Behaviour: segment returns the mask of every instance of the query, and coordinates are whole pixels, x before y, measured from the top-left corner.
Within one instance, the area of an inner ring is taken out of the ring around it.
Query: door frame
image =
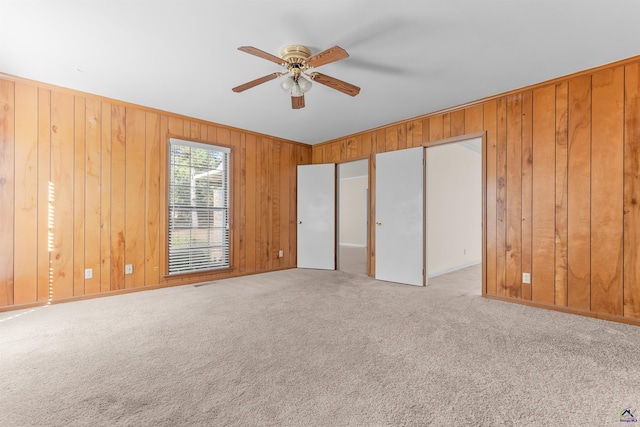
[[[372,253],[375,253],[375,242],[372,241],[372,237],[375,237],[372,228],[372,217],[375,204],[375,195],[372,195],[372,171],[375,171],[375,154],[368,154],[370,155],[359,156],[334,162],[335,166],[336,200],[335,218],[336,224],[338,224],[339,216],[339,188],[338,165],[361,160],[368,160],[368,181],[369,197],[367,203],[367,275],[370,277],[374,277],[372,270],[372,264],[371,259]],[[336,234],[335,238],[336,246],[336,268],[338,268],[339,227],[336,225]]]
[[[460,142],[480,138],[481,140],[481,160],[482,164],[481,169],[482,180],[481,184],[482,188],[482,192],[481,196],[482,200],[482,221],[481,225],[482,229],[481,233],[482,241],[482,297],[486,296],[487,282],[487,258],[486,254],[487,232],[487,149],[487,131],[482,131],[463,135],[434,141],[426,142],[422,144],[425,150],[425,160],[426,158],[426,149],[430,147]],[[426,213],[426,194],[424,204],[425,214],[425,237],[424,241],[425,247],[425,270],[427,267],[427,243],[426,228],[427,224]],[[426,271],[425,272],[425,281],[427,276]]]

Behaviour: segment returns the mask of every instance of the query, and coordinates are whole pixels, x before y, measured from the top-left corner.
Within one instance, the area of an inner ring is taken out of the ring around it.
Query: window
[[[169,180],[169,239],[168,274],[196,272],[230,267],[229,208],[229,161],[230,149],[211,145],[175,139],[170,139]]]

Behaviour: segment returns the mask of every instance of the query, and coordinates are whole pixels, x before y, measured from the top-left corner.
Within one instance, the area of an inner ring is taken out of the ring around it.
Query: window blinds
[[[169,240],[168,273],[173,274],[204,271],[230,267],[229,205],[229,161],[230,149],[228,148],[175,139],[170,139],[169,180]]]

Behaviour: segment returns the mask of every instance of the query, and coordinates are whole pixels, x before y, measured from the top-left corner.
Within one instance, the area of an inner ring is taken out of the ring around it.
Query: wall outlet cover
[[[281,248],[281,250],[279,250],[279,256],[281,259],[284,255],[284,252]]]
[[[523,283],[526,284],[530,284],[531,282],[531,277],[530,273],[523,273]]]
[[[84,278],[87,279],[91,279],[93,278],[93,274],[92,269],[85,269],[85,274]]]
[[[131,264],[126,264],[125,267],[125,274],[133,274],[133,265]]]

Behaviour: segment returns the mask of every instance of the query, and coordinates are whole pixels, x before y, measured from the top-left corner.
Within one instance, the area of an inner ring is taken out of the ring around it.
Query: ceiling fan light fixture
[[[304,95],[304,92],[300,86],[298,82],[297,82],[292,86],[291,91],[291,96],[294,97],[300,97]]]
[[[311,88],[312,84],[311,81],[301,76],[298,79],[298,84],[303,93],[304,93],[308,92]]]
[[[292,76],[286,76],[282,81],[280,85],[282,89],[286,92],[290,93],[292,89],[292,88],[295,84],[295,82]]]

